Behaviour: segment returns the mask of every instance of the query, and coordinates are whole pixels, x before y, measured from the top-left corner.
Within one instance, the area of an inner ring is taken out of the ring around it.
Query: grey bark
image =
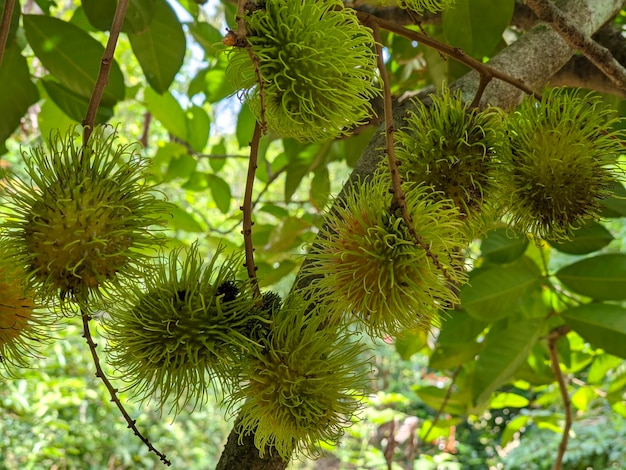
[[[575,51],[555,32],[543,23],[539,23],[526,33],[517,41],[502,51],[489,62],[491,66],[525,82],[529,87],[540,92],[551,77],[571,59]],[[576,25],[583,30],[586,35],[592,35],[615,16],[623,5],[624,0],[569,0],[559,4],[564,13],[576,19]],[[283,470],[287,466],[287,462],[266,461],[258,457],[258,453],[252,444],[252,436],[247,436],[245,444],[239,445],[237,432],[233,429],[228,439],[222,458],[216,467],[220,470]],[[523,97],[523,92],[505,83],[494,80],[487,87],[481,101],[481,106],[492,105],[507,109],[511,109],[520,103]],[[384,130],[381,128],[370,142],[356,166],[350,178],[349,184],[357,178],[366,178],[373,173],[383,155],[380,149],[384,147]],[[475,72],[469,72],[450,87],[462,90],[464,99],[471,102],[479,84],[479,75]],[[405,115],[412,107],[411,101],[407,101],[397,106],[394,112],[395,128],[401,127]]]

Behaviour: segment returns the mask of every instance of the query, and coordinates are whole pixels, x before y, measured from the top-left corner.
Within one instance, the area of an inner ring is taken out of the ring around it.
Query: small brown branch
[[[260,140],[263,132],[261,124],[256,121],[252,139],[250,143],[250,157],[248,167],[244,198],[241,208],[243,215],[243,226],[242,233],[244,238],[245,256],[245,266],[247,270],[249,278],[252,284],[255,297],[261,301],[261,295],[256,274],[257,269],[254,259],[254,250],[252,238],[252,228],[253,224],[252,217],[252,195],[256,170],[258,165],[258,153]]]
[[[451,396],[454,385],[459,374],[463,366],[459,365],[453,372],[449,386],[442,402],[434,417],[430,426],[421,441],[426,442],[431,432],[434,428],[444,411]],[[419,447],[419,441],[417,445]]]
[[[541,97],[521,81],[485,64],[478,60],[470,56],[466,55],[462,49],[448,45],[416,31],[411,30],[390,21],[384,20],[363,12],[357,12],[357,16],[362,23],[369,25],[376,23],[379,27],[391,32],[395,33],[434,49],[459,62],[477,71],[482,76],[496,78],[509,84],[530,95],[540,98]]]
[[[4,6],[0,23],[0,67],[2,64],[3,58],[6,47],[11,25],[11,21],[14,9],[15,4],[15,0],[4,0]]]
[[[565,421],[562,438],[558,450],[557,456],[553,465],[553,470],[561,470],[564,455],[568,444],[569,434],[573,421],[573,417],[570,398],[568,393],[566,380],[560,368],[557,348],[556,344],[559,338],[567,334],[568,329],[557,329],[548,336],[548,347],[551,365],[553,372],[558,383],[565,411]]]
[[[608,49],[602,46],[586,35],[570,21],[568,17],[561,12],[550,0],[525,0],[526,4],[532,9],[539,19],[547,23],[560,34],[565,41],[573,48],[577,49],[591,62],[614,82],[616,86],[622,90],[626,90],[626,69],[616,60]]]
[[[89,323],[91,317],[86,311],[82,311],[81,314],[83,326],[83,336],[88,344],[96,371],[96,377],[101,379],[108,391],[111,397],[111,401],[114,402],[128,424],[128,428],[132,430],[135,435],[145,444],[150,451],[155,453],[166,466],[170,466],[171,462],[167,459],[166,455],[157,450],[145,436],[143,436],[136,426],[136,421],[131,418],[120,401],[117,395],[118,390],[113,386],[104,373],[96,350],[97,345],[93,340],[90,330]]]
[[[105,87],[108,83],[108,77],[114,58],[114,53],[124,20],[129,0],[119,0],[116,9],[106,47],[102,57],[98,76],[93,90],[85,117],[82,123],[84,129],[83,140],[83,144],[86,148],[95,124],[95,119]]]
[[[493,77],[491,74],[484,74],[479,72],[479,83],[478,88],[470,106],[470,108],[477,108],[481,100],[485,90],[487,86]]]
[[[142,145],[145,150],[148,146],[148,142],[150,127],[152,119],[152,114],[147,110],[144,114],[144,118],[142,128],[142,133],[139,141]]]

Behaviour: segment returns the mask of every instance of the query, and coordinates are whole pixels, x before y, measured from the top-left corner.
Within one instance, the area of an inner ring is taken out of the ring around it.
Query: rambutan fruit
[[[504,121],[500,112],[495,109],[484,110],[468,109],[467,104],[463,103],[460,92],[452,93],[448,88],[435,95],[430,95],[432,103],[429,107],[421,101],[415,101],[416,110],[409,113],[404,127],[396,133],[396,155],[401,163],[399,170],[402,177],[407,183],[424,184],[431,187],[435,199],[450,199],[458,209],[471,235],[483,232],[488,221],[494,218],[495,201],[499,199],[499,187],[497,174],[501,156],[508,150]]]
[[[343,433],[344,428],[351,425],[351,418],[360,408],[369,370],[366,365],[367,361],[362,344],[352,341],[347,331],[324,327],[326,316],[316,309],[310,309],[310,305],[297,294],[291,294],[273,322],[269,333],[262,341],[263,348],[254,350],[242,370],[240,378],[241,388],[234,393],[232,399],[236,401],[245,400],[239,412],[241,420],[238,430],[242,435],[253,431],[255,444],[261,455],[275,451],[286,461],[293,453],[313,456],[318,454],[317,444],[321,441],[335,443]]]
[[[195,243],[185,252],[181,249],[173,250],[168,257],[162,257],[150,275],[145,278],[145,286],[127,286],[109,308],[109,317],[104,320],[110,360],[117,370],[121,379],[128,382],[136,395],[144,399],[154,397],[162,408],[169,399],[176,412],[192,400],[201,406],[211,385],[216,378],[225,389],[236,372],[242,352],[257,345],[241,333],[253,313],[255,305],[248,282],[237,279],[243,261],[240,256],[227,257],[219,266],[220,249],[205,266]]]
[[[434,13],[445,10],[454,6],[456,0],[399,0],[398,5],[400,8],[407,9],[414,11],[421,14],[426,11]]]
[[[264,98],[264,115],[268,125],[280,135],[304,141],[318,141],[346,134],[352,128],[366,121],[372,114],[371,100],[382,92],[377,77],[373,38],[370,30],[360,24],[353,10],[345,8],[340,0],[267,0],[245,15],[248,46],[258,61],[252,62],[247,48],[236,48],[232,51],[227,72],[238,88],[245,90],[251,108],[261,121],[261,93]],[[263,82],[260,87],[254,67],[258,67]]]
[[[415,240],[400,212],[390,213],[391,199],[388,175],[377,175],[370,181],[355,185],[327,216],[319,237],[308,256],[310,263],[306,270],[314,280],[311,285],[315,298],[323,298],[326,308],[339,314],[354,313],[369,332],[381,336],[393,334],[404,328],[428,327],[433,322],[437,322],[439,310],[459,302],[455,291],[466,279],[463,256],[467,241],[462,229],[458,209],[445,200],[433,200],[429,186],[416,185],[406,192],[406,205],[422,244]]]
[[[602,208],[602,201],[610,195],[618,168],[617,159],[624,149],[624,135],[622,131],[614,130],[612,126],[618,122],[615,112],[604,107],[599,97],[590,95],[582,96],[571,90],[555,88],[546,90],[540,101],[528,97],[509,118],[510,156],[504,162],[502,175],[504,203],[510,221],[518,230],[529,232],[540,238],[556,240],[569,239],[575,230],[581,227],[589,220],[599,219]]]
[[[67,300],[81,304],[105,287],[119,284],[120,279],[136,279],[150,256],[148,250],[158,243],[158,239],[149,229],[162,221],[163,214],[167,211],[166,203],[157,199],[152,186],[146,183],[147,163],[128,146],[115,146],[116,132],[107,135],[107,128],[97,128],[85,150],[70,132],[66,136],[54,135],[45,147],[39,147],[24,155],[28,178],[14,177],[9,180],[7,189],[2,196],[6,205],[3,210],[5,217],[0,227],[11,263],[23,270],[24,284],[45,303],[60,303],[62,311],[72,311]]]
[[[26,367],[30,358],[36,355],[36,345],[50,336],[51,329],[54,328],[50,317],[44,309],[39,308],[33,299],[25,293],[23,287],[16,278],[14,270],[8,267],[1,267],[0,272],[0,375],[12,375],[15,367]]]

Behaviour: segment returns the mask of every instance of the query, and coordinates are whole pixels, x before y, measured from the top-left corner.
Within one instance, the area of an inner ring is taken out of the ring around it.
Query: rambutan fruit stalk
[[[84,150],[71,131],[64,136],[57,134],[52,136],[46,147],[39,147],[23,155],[26,166],[27,178],[16,176],[9,180],[7,190],[2,194],[4,219],[0,224],[0,229],[12,264],[23,271],[22,275],[28,288],[46,303],[60,303],[62,311],[73,310],[67,300],[83,305],[104,287],[118,285],[121,279],[134,280],[140,276],[150,256],[149,249],[160,242],[150,229],[163,222],[162,216],[167,210],[167,204],[156,197],[152,186],[146,183],[147,163],[129,146],[116,145],[117,134],[107,128],[97,128]]]
[[[232,51],[227,72],[238,88],[245,90],[251,108],[261,121],[261,92],[264,99],[264,115],[268,125],[280,135],[304,141],[316,141],[336,137],[365,122],[373,114],[370,101],[382,93],[377,77],[373,38],[369,29],[359,24],[355,12],[345,8],[340,0],[267,0],[245,15],[248,45],[252,53],[258,60],[254,64],[246,48],[236,48]],[[261,87],[254,67],[258,67],[262,82]]]
[[[306,273],[316,280],[311,284],[313,295],[324,299],[325,308],[339,314],[354,313],[369,332],[379,336],[392,335],[404,328],[429,327],[432,322],[437,322],[439,311],[459,302],[455,291],[466,279],[463,256],[467,241],[462,229],[458,209],[445,200],[434,200],[429,187],[415,184],[406,194],[406,204],[417,233],[423,241],[423,245],[417,243],[400,213],[390,213],[391,199],[389,177],[385,174],[376,176],[370,181],[354,185],[343,201],[327,214],[321,233],[308,256],[310,262]],[[440,268],[432,259],[437,258]],[[428,247],[428,254],[422,246]]]
[[[326,315],[309,305],[297,294],[292,294],[285,302],[272,324],[269,334],[261,340],[263,348],[254,350],[241,372],[240,380],[241,386],[232,396],[233,401],[246,400],[239,411],[240,423],[238,430],[242,435],[254,431],[254,442],[261,455],[275,451],[286,461],[294,453],[309,456],[317,455],[319,441],[336,443],[343,433],[344,429],[351,424],[351,418],[360,408],[369,370],[366,365],[367,361],[362,344],[350,340],[350,332],[325,327]]]
[[[129,383],[135,394],[142,399],[154,397],[162,408],[169,399],[176,413],[192,399],[195,405],[201,405],[215,379],[220,380],[220,385],[227,388],[236,372],[242,353],[257,345],[242,333],[254,312],[255,304],[248,282],[237,279],[242,261],[240,256],[227,257],[219,266],[220,249],[205,266],[195,243],[185,252],[181,249],[173,250],[168,257],[162,257],[151,274],[145,280],[145,286],[127,286],[109,308],[109,318],[105,319],[105,333],[109,341],[108,351],[111,363],[115,366],[121,379]]]
[[[613,110],[605,108],[600,99],[591,95],[582,96],[574,90],[557,88],[546,90],[540,101],[528,97],[508,120],[511,151],[509,158],[504,161],[502,176],[504,197],[502,201],[506,208],[509,220],[518,230],[532,233],[543,239],[562,240],[567,239],[589,220],[599,219],[603,200],[610,195],[616,172],[621,172],[616,159],[624,152],[624,132],[612,128],[619,120]]]
[[[15,274],[15,269],[5,266],[0,269],[0,376],[4,375],[13,376],[15,368],[26,367],[30,358],[36,355],[36,346],[44,340],[50,337],[51,331],[54,327],[51,317],[44,309],[40,308],[30,296],[25,293],[23,288]]]
[[[414,11],[421,14],[426,11],[434,13],[448,9],[454,6],[456,0],[399,0],[398,5],[400,8],[407,9]]]
[[[396,133],[396,155],[401,163],[399,170],[405,182],[430,186],[436,199],[449,199],[458,208],[471,236],[484,231],[489,220],[494,218],[495,201],[499,199],[498,169],[502,155],[509,150],[502,113],[495,109],[482,110],[470,109],[462,100],[460,91],[454,93],[445,87],[438,95],[431,94],[432,103],[429,107],[421,101],[414,101],[416,110],[409,113],[404,127]]]

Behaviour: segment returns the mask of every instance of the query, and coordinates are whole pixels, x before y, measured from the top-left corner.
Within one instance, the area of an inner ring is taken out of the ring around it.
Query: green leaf
[[[522,256],[528,246],[529,242],[527,237],[516,235],[511,229],[503,228],[499,228],[489,232],[481,244],[481,251],[486,260],[498,264],[505,264],[514,261]]]
[[[598,397],[597,395],[592,387],[588,386],[583,386],[578,389],[571,397],[571,401],[574,406],[579,410],[584,413],[587,409],[591,401]]]
[[[476,363],[472,384],[473,403],[478,406],[482,405],[488,401],[492,393],[509,380],[524,361],[537,341],[543,328],[543,321],[538,319],[514,321],[501,320],[499,328],[493,327],[487,334],[484,341],[485,345]]]
[[[208,140],[210,129],[210,119],[206,111],[202,108],[198,106],[192,105],[187,111],[187,129],[188,143],[194,151],[199,153],[203,152]]]
[[[614,238],[608,230],[604,226],[599,223],[593,221],[578,230],[574,232],[574,237],[570,240],[559,243],[551,241],[548,241],[552,247],[564,253],[578,255],[590,253],[601,249],[610,243]]]
[[[502,434],[501,439],[500,446],[504,447],[510,442],[511,442],[517,433],[529,422],[531,418],[525,415],[519,415],[512,419],[507,425],[505,429]]]
[[[145,30],[150,24],[155,13],[156,0],[130,0],[124,18],[124,22],[122,27],[122,31],[128,33],[139,33]],[[89,22],[96,28],[103,31],[110,31],[117,4],[117,0],[82,0],[82,5]]]
[[[592,384],[601,384],[606,380],[608,372],[617,367],[623,363],[623,359],[613,355],[605,353],[596,356],[588,371],[587,379],[587,383]]]
[[[493,397],[489,403],[489,408],[492,409],[515,408],[524,408],[528,406],[530,402],[527,398],[517,394],[513,393],[498,393]]]
[[[274,227],[269,238],[268,242],[264,248],[266,253],[284,253],[294,248],[300,244],[298,237],[310,229],[310,224],[301,218],[297,217],[288,217],[281,222],[278,226]]]
[[[206,96],[206,100],[210,103],[214,103],[223,99],[231,95],[237,91],[232,82],[226,75],[226,68],[228,64],[228,60],[225,55],[221,55],[218,60],[209,67],[208,70],[204,76],[203,91]]]
[[[219,143],[215,145],[211,148],[210,155],[217,156],[225,156],[227,152],[226,146],[225,145],[223,137]],[[226,158],[209,158],[209,163],[212,170],[216,173],[220,171],[224,166],[226,162]]]
[[[207,177],[208,184],[213,198],[219,210],[225,214],[229,212],[232,197],[231,194],[231,189],[228,183],[222,178],[214,174],[208,174]]]
[[[164,181],[170,181],[176,178],[190,178],[197,165],[197,159],[193,156],[186,153],[176,156],[174,156],[170,159],[168,169],[164,176]]]
[[[473,361],[478,353],[482,350],[483,344],[475,342],[468,342],[466,343],[437,344],[429,359],[429,367],[438,370],[446,370],[453,369],[459,365]]]
[[[599,300],[619,300],[626,299],[626,254],[604,254],[582,260],[562,268],[556,274],[557,278],[569,289],[575,293]]]
[[[43,65],[63,86],[76,94],[85,98],[90,98],[99,72],[101,59],[105,48],[97,41],[77,26],[55,18],[41,15],[24,15],[23,23],[27,38],[31,47]],[[101,102],[103,106],[113,107],[119,101],[124,99],[125,91],[124,78],[117,62],[113,61],[109,75],[108,83],[104,90]]]
[[[311,202],[316,209],[321,210],[325,207],[330,195],[330,181],[328,169],[326,166],[320,166],[314,173],[313,179],[312,179],[309,193]]]
[[[453,391],[446,402],[446,405],[443,411],[453,415],[460,416],[465,414],[470,400],[469,391],[466,387],[461,389]],[[415,389],[415,392],[424,403],[430,407],[436,410],[440,408],[446,397],[448,391],[447,388],[442,388],[434,386],[423,386]]]
[[[150,24],[144,31],[138,34],[130,33],[128,35],[133,51],[139,63],[150,86],[160,94],[165,93],[173,81],[183,62],[186,49],[186,40],[182,26],[173,9],[166,0],[156,0],[154,15]]]
[[[595,303],[580,306],[564,311],[562,315],[568,325],[593,346],[597,348],[601,348],[607,352],[622,358],[626,358],[626,309],[619,306],[610,304]]]
[[[74,93],[59,83],[51,79],[43,78],[41,83],[49,97],[67,116],[76,121],[80,122],[84,119],[89,103],[88,99]],[[113,108],[101,105],[98,109],[95,120],[95,124],[101,124],[107,122],[113,115]]]
[[[446,345],[457,344],[462,344],[473,341],[489,324],[489,323],[477,319],[469,315],[464,310],[455,310],[448,312],[448,316],[442,316],[443,320],[440,333],[437,339],[437,343]]]
[[[193,37],[204,50],[206,55],[213,58],[218,52],[223,51],[225,47],[222,42],[224,36],[220,31],[210,24],[206,22],[196,22],[188,24],[189,31]]]
[[[35,0],[35,2],[39,7],[46,15],[50,15],[50,8],[56,6],[56,0]]]
[[[267,287],[275,284],[295,270],[297,268],[298,264],[291,260],[284,260],[276,264],[271,264],[262,262],[258,263],[258,269],[257,276],[259,280],[259,287]]]
[[[144,102],[149,112],[164,125],[167,131],[187,143],[188,131],[188,127],[186,114],[179,103],[169,91],[159,95],[151,88],[144,89]]]
[[[45,138],[50,137],[53,131],[61,130],[62,133],[80,122],[72,119],[68,116],[50,99],[45,99],[37,116],[39,129],[41,136]]]
[[[463,49],[465,53],[479,59],[491,54],[501,40],[504,31],[512,19],[515,6],[515,0],[499,0],[496,8],[491,0],[457,0],[454,8],[446,9],[442,14],[442,23],[444,32],[450,44]]]
[[[172,217],[170,224],[174,230],[183,230],[189,232],[196,232],[194,233],[204,232],[205,230],[195,218],[189,213],[177,206],[174,206],[171,211]]]
[[[403,330],[397,337],[395,343],[395,348],[397,352],[403,360],[408,360],[427,345],[428,333],[425,329],[418,329],[416,330]]]
[[[22,118],[30,106],[38,100],[39,94],[36,86],[32,83],[26,59],[21,54],[17,43],[13,43],[6,48],[0,70],[0,108],[2,115],[0,122],[0,155],[4,153],[4,142],[14,131],[18,126]]]
[[[236,137],[240,148],[248,147],[251,141],[256,119],[253,114],[248,105],[244,103],[242,106],[238,116],[236,128]]]
[[[470,280],[461,290],[461,304],[471,316],[481,321],[492,322],[510,315],[520,304],[521,299],[536,285],[540,278],[540,272],[516,265],[514,266],[495,266],[488,269],[477,269],[470,274]]]
[[[617,181],[613,181],[613,191],[614,195],[602,201],[603,209],[601,213],[601,217],[614,217],[614,218],[626,216],[626,188],[624,188],[623,184]]]

